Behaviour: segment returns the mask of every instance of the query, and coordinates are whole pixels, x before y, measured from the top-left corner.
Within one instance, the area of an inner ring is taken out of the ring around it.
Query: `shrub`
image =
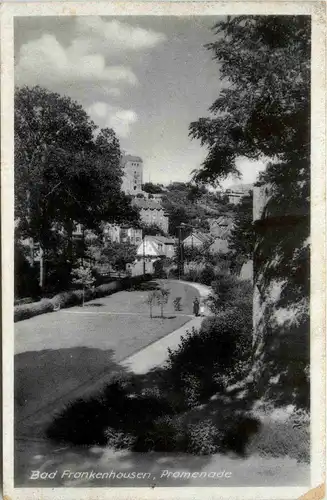
[[[105,444],[109,440],[116,446],[126,446],[135,441],[135,447],[141,444],[142,438],[152,427],[155,420],[160,417],[175,413],[167,399],[153,394],[139,394],[131,392],[133,386],[126,381],[118,379],[106,386],[103,391],[88,399],[80,399],[70,403],[59,413],[55,417],[47,430],[47,436],[51,439],[58,442],[67,442],[78,445]]]
[[[131,435],[131,434],[120,431],[109,426],[104,432],[105,437],[107,446],[117,450],[122,449],[132,449],[135,442],[135,436]]]
[[[194,268],[190,268],[187,273],[184,274],[183,279],[187,281],[194,282],[200,282],[200,272],[199,270]]]
[[[251,282],[243,281],[228,273],[222,272],[217,272],[215,275],[215,280],[211,283],[212,291],[207,300],[208,306],[212,313],[218,314],[223,310],[227,308],[238,308],[241,312],[246,306],[246,301],[248,304],[247,310],[251,306],[251,315],[252,313],[253,287]]]
[[[15,297],[24,297],[29,296],[33,298],[34,300],[40,295],[39,276],[38,266],[31,266],[25,254],[26,250],[15,240],[14,249],[14,285]]]
[[[211,286],[212,281],[215,280],[215,276],[216,278],[214,267],[209,265],[206,265],[202,271],[200,271],[199,282],[205,285],[210,286]]]
[[[187,451],[193,454],[200,455],[210,455],[219,452],[219,445],[221,438],[221,433],[217,427],[213,423],[210,419],[205,419],[193,424],[189,424],[187,428],[188,444]]]
[[[245,457],[249,452],[249,446],[253,438],[261,429],[261,421],[251,415],[248,415],[244,412],[239,413],[235,411],[229,415],[225,415],[225,423],[222,429],[222,438],[219,446],[222,453],[233,452],[242,457]]]
[[[171,415],[166,415],[159,417],[142,433],[137,436],[137,438],[132,447],[132,451],[143,452],[153,451],[164,452],[186,452],[188,448],[189,442],[188,433],[181,416]]]
[[[181,301],[182,298],[180,297],[176,297],[173,301],[174,310],[176,311],[180,311],[182,310]]]
[[[67,405],[60,413],[56,415],[46,432],[47,437],[52,440],[59,443],[70,443],[76,445],[102,445],[106,444],[105,430],[108,425],[108,412],[102,400],[95,397],[86,400],[79,399]]]
[[[32,303],[15,306],[14,311],[14,320],[15,322],[30,318],[44,313],[51,312],[59,306],[62,308],[68,307],[80,304],[83,302],[83,290],[71,290],[69,291],[61,292],[50,299],[42,299],[41,301]],[[84,296],[86,301],[106,296],[123,289],[130,288],[135,283],[136,285],[144,281],[148,281],[153,277],[150,275],[145,275],[145,277],[141,276],[123,278],[122,280],[116,281],[98,286],[97,288],[85,290]]]
[[[17,306],[15,305],[20,305],[29,304],[33,302],[33,298],[29,297],[24,297],[26,298],[18,299],[14,300],[14,305]]]
[[[192,329],[182,338],[179,347],[173,351],[169,350],[167,365],[167,379],[171,385],[181,391],[189,406],[196,405],[224,386],[224,377],[240,362],[246,362],[252,354],[252,322],[245,321],[240,312],[233,309],[212,317],[206,318],[202,323],[200,330]]]
[[[32,303],[15,306],[14,311],[14,320],[15,322],[27,319],[35,316],[53,311],[53,304],[51,300],[47,299],[42,299],[41,301]]]

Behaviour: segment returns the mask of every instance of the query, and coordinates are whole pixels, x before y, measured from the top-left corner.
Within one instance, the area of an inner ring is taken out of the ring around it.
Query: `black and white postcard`
[[[88,499],[167,498],[304,499],[324,497],[325,333],[325,74],[326,6],[324,2],[92,2],[7,2],[1,8],[2,250],[4,489],[5,499]]]

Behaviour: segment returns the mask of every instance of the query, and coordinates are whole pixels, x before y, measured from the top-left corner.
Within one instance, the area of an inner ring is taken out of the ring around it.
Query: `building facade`
[[[210,235],[204,234],[206,233],[196,232],[194,231],[186,237],[183,241],[183,246],[194,248],[196,247],[200,247],[206,243],[210,242]]]
[[[151,257],[156,258],[163,257],[172,258],[175,253],[175,239],[161,236],[145,236],[143,240],[137,249],[137,257]]]
[[[137,156],[124,155],[121,162],[123,171],[124,172],[122,186],[122,190],[125,194],[130,195],[136,195],[142,193],[143,175],[143,162],[141,158]]]
[[[168,233],[169,219],[164,209],[161,204],[155,201],[151,200],[147,200],[139,198],[133,199],[133,205],[140,209],[140,217],[141,221],[148,225],[156,224],[159,227],[166,233]]]
[[[142,229],[138,228],[117,225],[109,223],[105,225],[103,232],[105,240],[117,243],[125,243],[127,242],[134,245],[139,245],[142,240]]]
[[[229,204],[230,203],[236,205],[240,203],[243,197],[249,195],[251,190],[253,189],[253,185],[251,184],[245,184],[243,185],[242,184],[238,185],[232,186],[228,189],[227,189],[225,193],[228,197]]]

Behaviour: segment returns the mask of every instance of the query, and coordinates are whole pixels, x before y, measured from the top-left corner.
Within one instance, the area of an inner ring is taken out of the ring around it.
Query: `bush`
[[[186,281],[195,282],[200,282],[200,272],[198,269],[192,268],[190,269],[189,269],[187,273],[183,275],[183,279]]]
[[[62,443],[70,443],[76,445],[106,445],[105,429],[108,424],[108,417],[106,408],[101,400],[95,397],[87,400],[79,399],[67,405],[61,413],[56,415],[53,421],[46,431],[47,437],[55,442]]]
[[[173,300],[174,310],[176,311],[180,311],[182,310],[181,301],[181,297],[177,297]]]
[[[47,430],[47,436],[57,442],[67,442],[77,445],[106,444],[109,440],[114,447],[120,447],[131,446],[135,447],[142,446],[144,436],[152,429],[153,423],[157,418],[174,413],[172,406],[165,398],[152,394],[138,394],[131,392],[132,388],[124,381],[119,379],[106,386],[104,390],[95,396],[88,399],[80,399],[67,405],[61,412],[57,414]]]
[[[53,304],[51,300],[47,299],[42,299],[41,301],[32,303],[15,306],[14,311],[14,320],[15,322],[27,319],[35,316],[53,311]]]
[[[14,250],[14,287],[15,297],[31,297],[35,300],[40,295],[39,276],[39,270],[38,265],[31,266],[25,255],[23,247],[15,241]]]
[[[14,320],[15,322],[30,318],[47,312],[51,312],[59,306],[63,308],[81,304],[83,300],[83,290],[71,290],[69,291],[62,292],[49,299],[42,299],[41,301],[22,305],[15,306],[14,311]],[[138,285],[143,281],[149,281],[153,277],[147,274],[145,277],[141,276],[123,278],[122,280],[116,281],[98,286],[92,290],[92,289],[85,290],[84,297],[86,301],[106,296],[121,290],[128,288],[130,289],[134,284]]]
[[[228,273],[224,272],[216,272],[214,281],[211,283],[212,291],[207,300],[207,304],[212,313],[218,314],[223,310],[227,308],[238,308],[240,312],[246,307],[247,311],[252,310],[253,292],[253,287],[251,282],[247,281],[243,281]]]
[[[216,278],[216,274],[213,266],[208,265],[207,264],[201,272],[200,271],[199,282],[201,283],[208,286],[211,286],[211,284]]]
[[[198,422],[194,424],[190,424],[187,428],[188,441],[188,445],[187,452],[197,455],[210,455],[218,452],[221,439],[221,433],[217,427],[213,423],[210,419],[206,419]]]
[[[18,299],[14,300],[14,305],[17,306],[15,305],[20,305],[29,304],[33,302],[33,298],[29,297],[24,297],[26,298]]]
[[[125,449],[132,449],[135,442],[135,436],[118,430],[108,426],[104,432],[105,437],[107,446],[108,446],[116,450]]]
[[[222,390],[225,386],[225,377],[233,370],[237,363],[248,362],[252,354],[252,322],[245,321],[239,311],[233,309],[212,317],[206,318],[202,323],[200,330],[192,329],[182,338],[179,347],[172,352],[170,349],[167,364],[167,379],[171,385],[181,391],[181,397],[185,398],[189,406],[194,406],[212,395],[215,391]],[[241,372],[238,376],[244,376]]]

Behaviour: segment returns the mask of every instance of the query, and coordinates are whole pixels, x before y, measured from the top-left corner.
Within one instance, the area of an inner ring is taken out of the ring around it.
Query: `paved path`
[[[15,339],[16,354],[15,363],[16,404],[15,409],[16,435],[24,436],[39,434],[43,426],[43,422],[55,411],[73,398],[84,397],[100,389],[111,380],[114,373],[124,373],[126,368],[137,373],[145,373],[152,368],[164,362],[167,357],[167,349],[177,347],[182,335],[193,326],[199,326],[202,318],[195,318],[191,315],[192,301],[197,294],[191,290],[191,295],[186,297],[188,306],[183,314],[174,314],[177,328],[172,335],[161,332],[163,343],[157,343],[160,331],[165,325],[159,318],[151,321],[145,318],[151,331],[144,335],[138,335],[135,341],[129,338],[128,332],[134,329],[141,331],[140,319],[143,315],[145,292],[138,292],[139,300],[136,304],[132,303],[132,297],[126,292],[117,292],[126,296],[125,306],[127,311],[121,311],[121,303],[117,294],[101,299],[103,309],[107,303],[110,310],[85,311],[77,307],[33,318],[16,324]],[[125,337],[122,339],[122,324],[115,323],[108,336],[108,320],[112,322],[121,315],[129,320],[129,330],[125,328]],[[198,290],[198,285],[181,281],[180,286],[187,284],[191,288]],[[200,284],[199,295],[204,297],[207,292]],[[27,326],[30,330],[30,336],[26,330]],[[184,323],[187,327],[181,328]]]
[[[146,347],[135,354],[125,359],[121,364],[124,368],[137,374],[144,374],[156,367],[163,365],[167,358],[167,352],[168,348],[172,349],[176,349],[180,343],[182,336],[185,336],[186,332],[191,330],[193,328],[199,328],[202,322],[203,317],[193,317],[195,318],[173,332]],[[181,283],[190,285],[197,289],[200,295],[200,299],[203,300],[207,298],[210,293],[211,289],[205,285],[181,281]],[[209,314],[208,311],[205,307],[205,315]]]

